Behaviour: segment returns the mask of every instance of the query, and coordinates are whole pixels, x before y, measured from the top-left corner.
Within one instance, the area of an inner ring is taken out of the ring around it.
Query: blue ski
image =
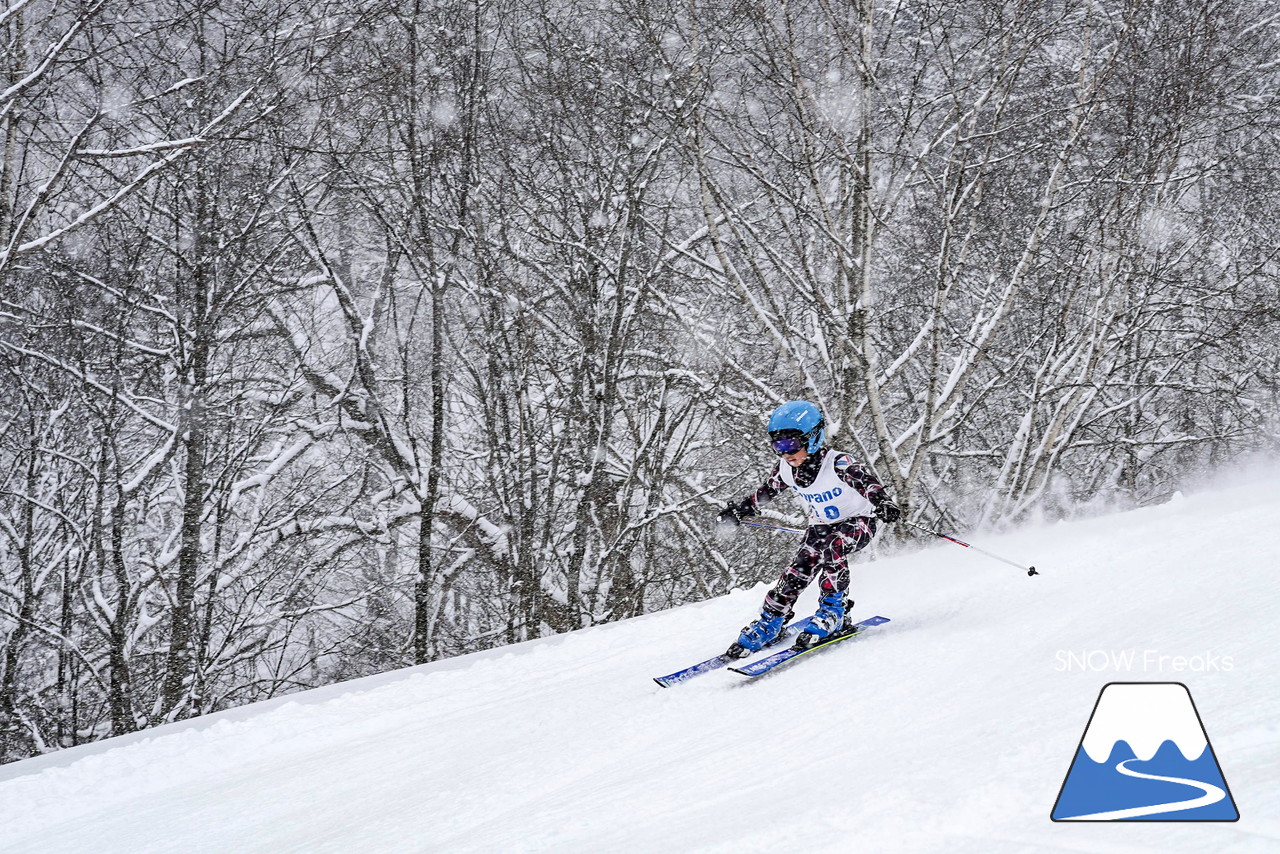
[[[867,628],[889,622],[889,617],[875,616],[855,624],[852,630],[846,633],[835,635],[819,641],[813,645],[802,649],[793,646],[738,668],[729,668],[734,672],[745,676],[756,677],[768,672],[775,668],[806,654],[860,634]]]
[[[661,687],[669,687],[723,667],[740,659],[722,654],[665,676],[655,677],[654,681]],[[779,637],[771,646],[781,642],[798,634],[808,626],[812,617],[806,617],[785,626]]]

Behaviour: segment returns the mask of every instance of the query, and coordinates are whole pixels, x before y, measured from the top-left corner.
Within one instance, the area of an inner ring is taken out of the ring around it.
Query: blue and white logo
[[[1182,683],[1110,683],[1102,689],[1051,815],[1054,821],[1101,821],[1124,820],[1169,821],[1236,821],[1239,814],[1188,689]]]

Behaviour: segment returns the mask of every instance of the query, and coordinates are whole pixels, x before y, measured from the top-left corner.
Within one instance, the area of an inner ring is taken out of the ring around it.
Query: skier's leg
[[[822,537],[815,537],[814,530],[810,529],[793,562],[784,570],[775,586],[766,594],[760,617],[743,628],[737,640],[728,650],[728,655],[743,656],[760,649],[776,640],[792,614],[794,604],[800,593],[813,580],[823,553],[814,544],[814,539],[821,541]]]
[[[874,531],[866,520],[859,518],[833,527],[820,546],[821,555],[818,570],[820,593],[819,606],[808,628],[797,642],[801,645],[846,629],[850,621],[848,617],[852,604],[847,594],[850,584],[849,560],[852,554],[870,544]]]
[[[766,595],[763,607],[765,611],[782,614],[790,614],[799,595],[813,580],[823,560],[823,551],[822,544],[826,538],[817,525],[807,530],[805,539],[792,562],[783,572],[775,585]]]

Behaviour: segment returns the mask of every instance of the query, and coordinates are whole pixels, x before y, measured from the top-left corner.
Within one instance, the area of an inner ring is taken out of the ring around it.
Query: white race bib
[[[818,476],[810,486],[803,488],[796,485],[793,468],[782,460],[779,467],[780,478],[808,506],[810,523],[831,525],[854,518],[874,515],[875,506],[853,487],[839,477],[837,467],[841,469],[855,464],[853,458],[846,453],[831,450],[826,453]]]

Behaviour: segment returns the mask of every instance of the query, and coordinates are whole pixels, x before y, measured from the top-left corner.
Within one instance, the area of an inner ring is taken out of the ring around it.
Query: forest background
[[[0,754],[3,762],[322,684],[664,609],[772,577],[794,545],[783,535],[715,537],[715,511],[768,473],[763,419],[781,400],[812,398],[827,414],[830,443],[867,460],[911,519],[958,531],[1152,502],[1245,455],[1277,450],[1280,295],[1280,5],[1249,0],[1011,0],[1004,2],[477,0],[334,2],[327,0],[11,0],[0,15]],[[905,544],[897,529],[879,547]]]

